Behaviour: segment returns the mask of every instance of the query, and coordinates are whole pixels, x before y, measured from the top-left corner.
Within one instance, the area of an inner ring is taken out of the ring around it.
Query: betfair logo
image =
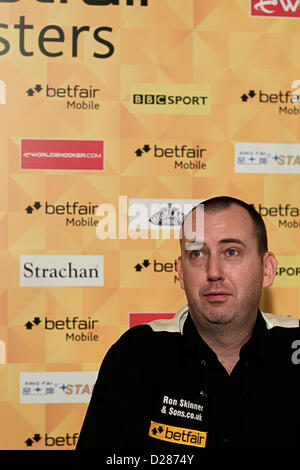
[[[151,421],[149,432],[149,436],[161,440],[179,444],[187,445],[204,448],[206,445],[206,441],[207,433],[205,432],[189,429],[171,426]]]

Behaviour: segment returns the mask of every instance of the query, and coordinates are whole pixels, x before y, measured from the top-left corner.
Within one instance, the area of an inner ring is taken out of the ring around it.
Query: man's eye
[[[238,250],[231,248],[227,250],[227,254],[231,257],[236,256],[239,254]]]
[[[195,251],[193,251],[192,254],[192,258],[197,258],[197,259],[201,257],[202,254],[201,251],[197,250]]]

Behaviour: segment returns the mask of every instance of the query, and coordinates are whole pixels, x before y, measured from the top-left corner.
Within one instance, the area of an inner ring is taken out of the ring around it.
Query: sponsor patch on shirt
[[[161,395],[157,410],[161,418],[162,415],[168,416],[168,421],[172,420],[176,422],[172,424],[178,424],[178,419],[183,419],[183,424],[193,427],[192,423],[196,424],[200,422],[203,424],[207,424],[207,395],[205,391],[201,390],[198,396],[172,392],[170,393],[165,393]],[[189,423],[185,422],[189,419]]]
[[[153,438],[173,443],[192,446],[204,448],[206,446],[206,442],[207,432],[173,426],[155,422],[151,420],[149,431],[149,436]]]

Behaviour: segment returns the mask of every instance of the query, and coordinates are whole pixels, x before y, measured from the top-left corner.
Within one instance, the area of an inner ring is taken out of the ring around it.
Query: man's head
[[[192,210],[185,219],[182,229],[181,252],[178,262],[178,269],[181,287],[185,290],[192,318],[200,328],[210,325],[223,325],[227,324],[239,328],[243,322],[252,321],[256,316],[262,289],[271,285],[275,276],[277,262],[273,254],[268,251],[268,246],[265,226],[261,217],[253,207],[237,199],[223,196],[210,199],[203,202],[204,208],[204,238],[202,248],[188,249],[187,239],[185,235],[185,224],[194,222],[193,228],[197,219],[197,207]]]

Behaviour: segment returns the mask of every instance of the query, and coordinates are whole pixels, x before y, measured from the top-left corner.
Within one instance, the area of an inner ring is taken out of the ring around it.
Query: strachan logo
[[[104,259],[103,255],[20,255],[20,286],[75,286],[79,287],[90,286],[95,286],[99,287],[104,285]]]
[[[300,18],[300,0],[250,0],[250,12],[251,16],[275,17],[290,18]]]
[[[173,443],[204,448],[206,447],[206,442],[207,432],[171,426],[151,421],[149,432],[149,436],[154,438]]]

